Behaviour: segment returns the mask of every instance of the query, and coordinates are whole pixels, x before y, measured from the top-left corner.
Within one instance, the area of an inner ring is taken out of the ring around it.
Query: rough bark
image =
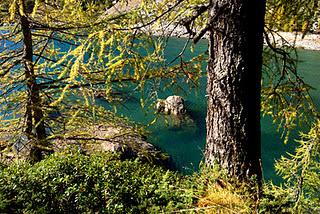
[[[20,19],[23,36],[24,53],[23,57],[24,61],[24,65],[26,82],[28,94],[28,99],[26,109],[26,124],[27,126],[25,131],[29,139],[32,139],[33,143],[30,156],[32,160],[37,161],[42,160],[42,150],[38,147],[46,146],[46,134],[45,127],[43,119],[43,112],[41,107],[41,103],[40,92],[39,87],[36,81],[33,62],[33,56],[32,35],[29,20],[25,14],[20,14]],[[35,128],[35,134],[33,130],[34,130]]]
[[[211,6],[208,20],[212,20],[210,31],[207,92],[208,100],[208,106],[206,123],[207,129],[207,136],[205,154],[206,163],[210,165],[219,164],[222,168],[226,169],[230,176],[233,176],[241,180],[246,180],[253,175],[257,175],[258,179],[261,180],[261,153],[260,106],[261,76],[262,60],[263,34],[265,1],[261,0],[211,0]]]

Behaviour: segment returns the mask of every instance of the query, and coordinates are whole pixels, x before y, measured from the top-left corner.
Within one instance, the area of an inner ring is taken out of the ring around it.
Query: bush
[[[164,169],[160,167],[142,163],[138,160],[132,161],[128,160],[124,161],[120,161],[116,156],[110,154],[85,156],[77,152],[73,151],[65,153],[55,154],[36,164],[32,165],[26,162],[15,163],[8,167],[1,169],[0,180],[0,212],[11,213],[23,212],[32,213],[108,213],[155,213],[183,208],[192,204],[192,193],[182,189],[184,182],[179,174]]]
[[[294,193],[292,189],[286,186],[280,185],[279,187],[271,183],[273,182],[267,182],[269,183],[264,183],[263,188],[263,193],[259,206],[259,213],[295,213],[293,208],[295,203]]]

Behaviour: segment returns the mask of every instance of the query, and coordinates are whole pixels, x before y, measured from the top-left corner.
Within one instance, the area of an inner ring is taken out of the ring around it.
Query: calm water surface
[[[194,122],[183,126],[173,125],[169,118],[158,117],[158,119],[153,125],[146,127],[150,134],[147,139],[152,143],[171,156],[177,168],[184,173],[191,173],[198,170],[200,161],[203,159],[203,153],[206,131],[205,127],[206,107],[205,91],[206,79],[205,77],[200,80],[200,87],[189,88],[186,84],[178,87],[164,89],[163,85],[148,83],[146,93],[148,96],[148,90],[152,88],[156,88],[158,98],[165,98],[170,95],[179,95],[185,98],[187,107],[190,115]],[[287,145],[283,145],[280,135],[276,130],[276,125],[272,124],[270,118],[263,118],[261,122],[262,126],[262,157],[264,173],[264,178],[267,179],[279,180],[274,171],[273,165],[275,160],[277,159],[287,151],[293,151],[293,143]],[[320,51],[315,51],[299,50],[299,69],[305,81],[315,88],[320,88],[320,77],[319,73],[320,65]],[[154,109],[151,107],[142,109],[139,102],[139,94],[132,94],[132,99],[127,100],[123,105],[119,105],[117,109],[119,114],[123,115],[139,123],[146,125],[155,119]],[[183,47],[186,40],[171,38],[165,52],[168,62],[175,58],[180,52]],[[196,47],[194,53],[188,51],[183,55],[186,59],[207,50],[207,42],[201,40]],[[320,105],[319,89],[314,89],[311,94],[319,107]],[[205,73],[205,64],[202,69]],[[0,44],[1,49],[4,44]]]
[[[172,158],[177,168],[186,174],[198,170],[200,161],[203,160],[203,153],[206,131],[205,127],[206,107],[205,90],[206,80],[204,77],[200,82],[200,87],[190,89],[186,86],[178,87],[164,90],[158,89],[158,98],[165,98],[170,95],[179,95],[185,98],[187,107],[190,115],[194,122],[185,126],[173,125],[170,121],[166,123],[166,119],[160,116],[156,122],[147,128],[150,132],[148,140],[169,154]],[[275,160],[286,153],[286,150],[293,151],[294,147],[292,142],[288,145],[284,145],[279,133],[277,131],[277,126],[271,122],[271,118],[263,118],[261,122],[262,126],[262,156],[264,176],[265,179],[271,179],[277,182],[279,179],[275,173],[273,165]],[[320,77],[319,73],[320,65],[320,52],[315,51],[299,50],[299,69],[306,82],[317,88],[320,84]],[[118,111],[119,113],[143,124],[149,124],[156,116],[153,108],[141,109],[138,99],[131,99],[126,102],[124,106],[119,106]],[[166,58],[170,61],[180,52],[185,42],[183,39],[171,39],[166,50]],[[187,52],[184,56],[187,58],[195,54],[205,51],[207,48],[207,43],[203,41],[197,47],[194,53]],[[319,107],[320,102],[319,91],[316,89],[312,91],[312,95]],[[155,87],[151,82],[149,88]]]

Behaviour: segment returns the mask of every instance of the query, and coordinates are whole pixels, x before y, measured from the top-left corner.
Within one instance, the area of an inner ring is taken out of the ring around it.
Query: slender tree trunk
[[[27,122],[26,133],[29,139],[31,138],[35,145],[31,149],[31,153],[30,155],[32,160],[37,161],[42,160],[42,150],[38,147],[46,146],[46,134],[45,127],[43,119],[43,112],[41,106],[41,101],[39,87],[36,81],[36,77],[34,72],[33,57],[33,52],[32,37],[30,25],[29,21],[25,14],[20,14],[20,18],[23,36],[24,53],[23,57],[24,61],[25,74],[27,87],[28,91],[28,98],[26,110],[26,116]],[[35,127],[35,133],[32,132]]]
[[[212,22],[210,31],[207,94],[208,98],[208,106],[206,123],[207,129],[207,136],[205,154],[205,162],[210,165],[219,164],[222,168],[226,169],[229,175],[244,181],[255,174],[260,181],[261,177],[261,148],[260,111],[261,76],[262,62],[263,36],[265,5],[265,0],[211,0],[211,6],[209,18]]]

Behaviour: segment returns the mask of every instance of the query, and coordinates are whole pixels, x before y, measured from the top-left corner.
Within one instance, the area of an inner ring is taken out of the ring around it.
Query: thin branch
[[[18,60],[11,64],[12,65],[8,67],[10,68],[8,68],[2,73],[0,73],[0,77],[3,77],[11,71],[11,69],[18,65],[22,60],[23,59],[20,59]]]
[[[185,0],[178,0],[174,5],[170,7],[164,12],[158,16],[156,17],[152,20],[139,26],[128,28],[115,28],[115,30],[125,30],[123,31],[131,30],[135,30],[143,28],[149,26],[160,19],[161,18],[170,12]]]
[[[39,56],[38,57],[34,63],[33,65],[36,65],[39,61],[42,55],[48,44],[50,40],[51,37],[52,39],[53,32],[51,32],[51,33],[47,40],[45,44],[40,52]]]
[[[205,34],[211,27],[212,29],[212,24],[208,24],[198,32],[193,39],[193,43],[196,44]]]
[[[194,8],[195,12],[192,16],[187,18],[183,20],[181,24],[184,26],[189,34],[189,35],[194,36],[197,34],[191,29],[191,25],[195,20],[209,9],[210,5],[210,4],[207,5],[203,5],[197,6]]]
[[[64,78],[62,79],[56,80],[49,82],[44,83],[40,83],[38,86],[43,90],[48,89],[60,89],[66,87],[68,84],[70,89],[75,89],[83,87],[89,87],[93,85],[102,85],[106,84],[106,81],[104,80],[98,80],[92,79],[88,80],[93,82],[76,84],[72,85],[67,83],[62,83],[59,85],[53,85],[51,84],[58,83],[59,83],[64,80],[66,80],[69,78]],[[110,80],[111,83],[128,82],[137,82],[140,80],[133,77],[129,77],[127,78],[123,78]],[[160,75],[150,75],[145,76],[145,79],[158,78],[168,78],[168,75],[164,76]]]
[[[187,41],[186,41],[184,46],[181,51],[173,60],[168,63],[168,65],[172,64],[174,62],[179,58],[183,56],[182,55],[186,52],[185,51],[190,41],[190,39],[189,37]]]
[[[18,52],[17,55],[6,57],[2,57],[4,58],[0,57],[1,62],[0,65],[1,66],[3,65],[10,60],[14,59],[15,58],[21,57],[23,54],[23,52]]]
[[[49,36],[44,34],[32,33],[33,36],[40,37],[46,37],[55,41],[67,44],[73,46],[79,46],[78,44],[64,40],[54,37],[53,38],[53,33],[55,32],[52,32]]]
[[[207,25],[198,32],[193,39],[193,43],[195,44],[204,36],[206,32],[213,28],[215,23],[222,13],[223,15],[227,6],[227,4],[226,4],[222,6],[221,7],[214,16],[209,18]],[[218,29],[216,29],[214,30],[218,31]],[[209,8],[211,5],[208,6],[208,7]]]
[[[59,61],[55,60],[54,60],[39,54],[36,54],[35,52],[34,56],[37,56],[51,62],[56,63]],[[64,67],[69,68],[67,65],[61,63],[60,66]]]

